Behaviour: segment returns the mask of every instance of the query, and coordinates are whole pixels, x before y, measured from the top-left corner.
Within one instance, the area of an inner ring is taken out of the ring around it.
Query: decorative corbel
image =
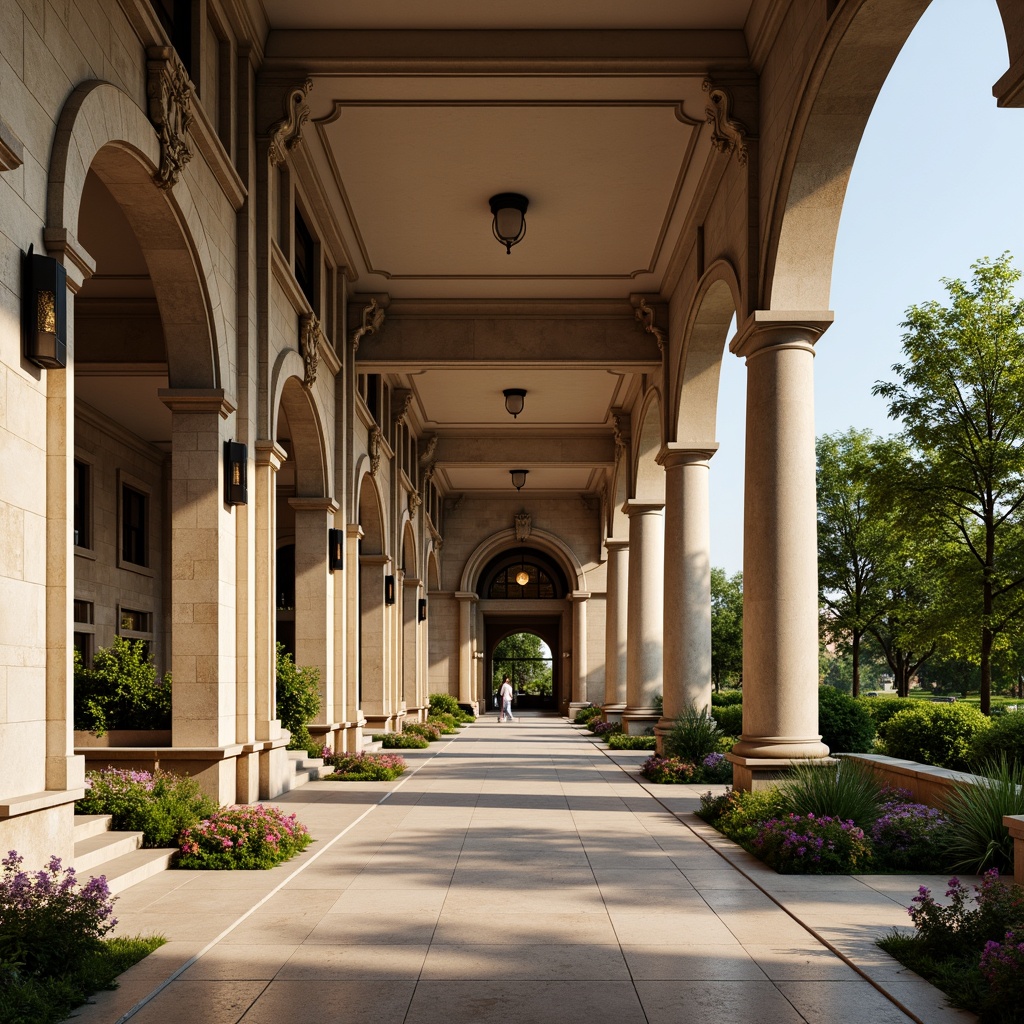
[[[664,354],[666,338],[665,332],[656,326],[654,321],[655,315],[653,310],[645,299],[641,297],[635,312],[636,320],[642,325],[644,330],[655,338],[660,352]]]
[[[384,309],[378,303],[376,298],[372,297],[369,304],[362,311],[362,325],[352,333],[351,339],[353,354],[357,352],[361,338],[378,333],[383,324],[385,316]]]
[[[319,318],[313,313],[305,313],[300,316],[300,331],[299,348],[305,364],[304,386],[311,390],[316,380],[317,375],[319,346],[323,340],[323,335]]]
[[[706,108],[707,123],[712,127],[711,142],[721,154],[736,153],[738,162],[742,166],[746,165],[748,154],[745,140],[748,134],[746,127],[740,122],[730,117],[730,108],[732,104],[732,98],[726,90],[714,84],[710,77],[703,80],[703,89],[708,95],[711,105]]]
[[[600,496],[589,492],[582,492],[577,495],[583,508],[588,511],[596,511],[600,506]]]
[[[313,84],[311,79],[306,79],[303,83],[292,88],[286,95],[284,106],[286,116],[270,127],[269,159],[272,165],[277,166],[284,163],[288,152],[300,145],[302,128],[311,115],[306,100]]]
[[[382,433],[380,429],[377,425],[373,425],[370,430],[369,437],[369,451],[371,475],[375,476],[380,468],[381,458],[381,451]]]
[[[456,511],[459,507],[464,499],[465,495],[464,493],[456,493],[458,494],[449,495],[445,500],[444,504],[447,511],[452,512]]]
[[[400,425],[404,424],[412,404],[413,398],[413,392],[408,389],[395,389],[393,393],[394,404],[397,411],[394,414],[394,421],[396,425]]]
[[[154,181],[162,190],[169,190],[177,184],[184,168],[192,156],[187,136],[194,120],[190,108],[194,90],[186,69],[171,46],[152,46],[147,48],[147,80],[148,114],[158,136],[161,156],[160,165],[154,175]]]
[[[432,474],[439,437],[436,433],[431,435],[427,442],[426,447],[419,457],[419,462],[421,466],[427,467],[427,471]]]
[[[514,515],[514,524],[516,540],[522,543],[528,539],[532,531],[532,518],[530,513],[523,511]]]
[[[421,494],[415,489],[410,489],[408,493],[408,507],[410,516],[415,516],[422,502]]]
[[[630,419],[628,413],[620,407],[614,407],[612,411],[612,420],[614,440],[617,457],[625,454],[630,436]]]

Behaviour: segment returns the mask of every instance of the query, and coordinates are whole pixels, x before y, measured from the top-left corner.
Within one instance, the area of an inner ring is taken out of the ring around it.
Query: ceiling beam
[[[544,436],[504,433],[492,436],[439,436],[436,454],[436,463],[439,467],[466,466],[507,466],[510,458],[538,467],[548,465],[597,467],[615,465],[615,444],[611,435],[579,434],[564,434]]]

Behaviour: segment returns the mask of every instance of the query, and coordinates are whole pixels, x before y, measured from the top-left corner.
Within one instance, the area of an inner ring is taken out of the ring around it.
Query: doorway
[[[507,616],[495,614],[485,616],[487,708],[497,707],[495,696],[505,673],[509,675],[516,693],[516,705],[518,709],[556,711],[560,708],[563,688],[561,665],[561,616]]]

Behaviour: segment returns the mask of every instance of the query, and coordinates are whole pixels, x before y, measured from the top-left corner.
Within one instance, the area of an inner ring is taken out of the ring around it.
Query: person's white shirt
[[[503,703],[512,701],[513,695],[513,689],[509,681],[505,680],[502,684],[499,691],[500,697]]]

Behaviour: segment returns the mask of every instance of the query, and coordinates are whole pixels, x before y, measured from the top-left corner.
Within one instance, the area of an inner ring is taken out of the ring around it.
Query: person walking
[[[499,690],[499,695],[501,710],[499,718],[499,722],[504,722],[507,714],[508,721],[514,721],[512,713],[513,688],[509,676],[505,675]]]

